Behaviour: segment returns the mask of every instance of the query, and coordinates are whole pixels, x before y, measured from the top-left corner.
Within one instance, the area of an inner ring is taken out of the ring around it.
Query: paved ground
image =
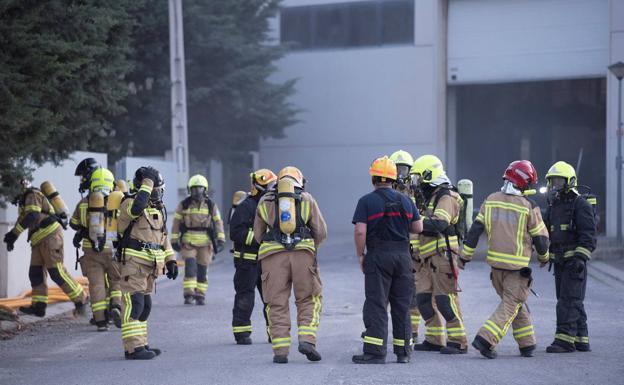
[[[444,356],[434,353],[415,353],[409,365],[390,363],[384,366],[359,366],[351,363],[351,355],[361,350],[359,335],[362,330],[363,278],[353,254],[350,236],[335,236],[322,248],[319,259],[324,287],[324,306],[318,346],[324,358],[320,363],[310,363],[293,348],[288,365],[276,365],[271,362],[272,354],[261,327],[262,319],[259,311],[253,316],[257,332],[253,335],[255,344],[247,347],[234,345],[230,327],[233,292],[232,283],[233,268],[226,253],[211,269],[208,304],[204,307],[182,306],[182,281],[159,281],[150,322],[150,345],[164,349],[163,355],[149,362],[131,362],[123,359],[119,330],[113,328],[109,333],[98,333],[84,321],[63,317],[42,322],[10,340],[0,342],[0,384],[255,384],[502,384],[624,384],[624,367],[622,334],[624,307],[622,275],[616,266],[593,272],[589,283],[587,305],[593,352],[558,355],[545,354],[544,347],[551,342],[555,323],[554,285],[552,276],[544,270],[536,271],[535,289],[542,297],[528,300],[535,322],[539,346],[537,356],[531,359],[520,358],[512,337],[508,335],[498,349],[500,358],[492,361],[484,359],[474,350],[463,356]],[[488,269],[483,262],[476,261],[462,274],[461,285],[464,291],[461,298],[467,328],[471,338],[498,303],[489,282]]]

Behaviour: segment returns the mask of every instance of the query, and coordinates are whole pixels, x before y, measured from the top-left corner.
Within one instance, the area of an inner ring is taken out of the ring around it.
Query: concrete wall
[[[81,196],[78,191],[79,178],[73,175],[77,164],[86,157],[93,157],[102,165],[107,165],[107,155],[99,153],[76,152],[70,158],[57,167],[52,164],[45,164],[34,172],[33,186],[38,186],[46,180],[52,181],[72,213]],[[28,278],[28,272],[30,260],[30,246],[26,241],[28,233],[24,232],[17,241],[13,252],[7,253],[6,244],[2,243],[0,247],[0,297],[10,297],[18,295],[22,291],[30,289],[30,284]],[[71,241],[75,232],[69,227],[64,233],[65,266],[73,276],[82,276],[81,270],[76,271],[74,267],[75,261],[75,250]],[[0,209],[0,234],[3,235],[13,227],[17,216],[17,210],[15,206],[9,206],[5,209]],[[56,286],[52,281],[48,280],[49,285]]]
[[[373,158],[402,149],[417,155],[432,152],[445,157],[445,108],[444,104],[445,80],[445,3],[432,0],[415,1],[415,41],[413,45],[404,45],[331,50],[299,51],[290,53],[278,64],[279,70],[276,80],[298,78],[297,91],[291,101],[302,110],[300,123],[286,130],[286,139],[266,140],[261,143],[260,166],[278,170],[287,165],[294,165],[301,169],[308,181],[308,189],[317,199],[332,232],[351,229],[351,219],[358,197],[371,190],[368,168]],[[327,1],[302,1],[286,0],[284,6],[325,3]]]
[[[624,213],[617,213],[617,206],[616,202],[617,196],[617,172],[615,166],[615,158],[617,154],[617,137],[616,132],[617,128],[618,92],[618,83],[616,78],[605,69],[605,74],[607,77],[607,127],[606,144],[607,154],[606,158],[607,180],[607,236],[616,236],[616,223],[618,215],[623,215]],[[610,34],[609,43],[610,49],[609,60],[609,64],[624,60],[624,1],[611,0],[609,12],[610,18]]]

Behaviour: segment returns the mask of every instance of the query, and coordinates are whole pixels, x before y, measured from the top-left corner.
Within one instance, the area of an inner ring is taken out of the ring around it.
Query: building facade
[[[275,39],[289,46],[289,53],[279,62],[276,80],[299,79],[293,103],[302,110],[299,123],[287,130],[285,139],[271,139],[261,142],[259,164],[277,169],[290,164],[300,167],[309,181],[308,189],[316,196],[333,231],[348,231],[357,197],[371,188],[367,167],[374,158],[403,148],[416,156],[431,152],[444,160],[452,180],[467,178],[474,180],[476,206],[490,192],[499,188],[502,172],[510,161],[521,158],[533,160],[543,181],[548,166],[561,158],[579,167],[579,182],[590,186],[600,199],[601,227],[609,235],[615,235],[617,80],[608,73],[607,66],[624,58],[624,2],[604,0],[346,0],[285,0],[279,16],[274,22]]]

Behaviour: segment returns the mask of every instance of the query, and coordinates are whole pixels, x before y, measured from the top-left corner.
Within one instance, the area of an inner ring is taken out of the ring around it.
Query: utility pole
[[[172,119],[171,121],[172,155],[177,167],[177,187],[184,195],[189,173],[188,134],[185,71],[184,38],[183,29],[182,0],[169,0],[170,56],[171,96]]]

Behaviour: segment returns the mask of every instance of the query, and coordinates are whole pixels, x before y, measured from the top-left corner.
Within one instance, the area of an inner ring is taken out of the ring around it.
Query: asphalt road
[[[586,304],[589,320],[592,352],[555,355],[545,353],[544,349],[552,340],[555,323],[554,279],[550,274],[535,267],[535,289],[542,297],[529,299],[538,340],[538,350],[535,358],[521,358],[510,333],[498,347],[499,359],[487,361],[471,348],[466,356],[445,356],[435,353],[413,353],[411,363],[403,365],[394,363],[392,354],[385,366],[351,364],[351,356],[361,350],[363,278],[355,259],[350,235],[332,237],[321,249],[319,261],[324,288],[324,305],[317,347],[323,356],[322,362],[310,363],[293,346],[288,365],[273,365],[271,347],[266,341],[260,307],[254,314],[254,345],[236,346],[231,333],[231,311],[233,299],[233,267],[227,254],[221,254],[209,273],[209,293],[206,307],[186,306],[182,304],[182,281],[159,280],[149,323],[150,345],[164,350],[162,355],[151,361],[128,361],[124,359],[119,330],[113,327],[108,333],[99,333],[83,319],[74,320],[67,316],[43,322],[10,340],[0,342],[0,384],[255,384],[503,384],[624,384],[624,320],[623,285],[615,280],[590,279]],[[483,261],[474,261],[461,275],[463,292],[460,297],[470,340],[497,305],[498,299],[490,285],[488,268]]]

